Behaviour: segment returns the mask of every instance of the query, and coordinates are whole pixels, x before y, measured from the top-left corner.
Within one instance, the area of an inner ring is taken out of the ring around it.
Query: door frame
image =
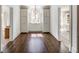
[[[28,14],[27,19],[27,32],[44,32],[43,26],[44,28],[43,24],[44,26],[43,21],[43,8],[42,10],[42,14],[41,12],[42,16],[42,20],[40,24],[41,24],[41,30],[35,31],[30,30],[30,24],[32,23],[29,23],[29,7],[27,10],[27,16]],[[34,25],[36,25],[35,23]],[[35,5],[34,4],[34,6],[35,6]]]
[[[1,39],[2,31],[2,25],[1,27],[2,23],[2,19],[1,14],[2,9],[1,8],[1,4],[0,7],[0,53],[1,51],[1,43],[2,37]]]
[[[28,16],[27,18],[28,12],[28,8],[27,7],[25,8],[26,7],[22,8],[20,6],[20,20],[20,24],[23,24],[21,23],[22,19],[21,18],[24,16],[21,15],[22,11],[22,10],[26,10],[27,15],[25,16],[27,17],[26,20],[27,25],[26,26],[26,31],[22,31],[21,25],[20,27],[20,31],[26,33],[24,32],[28,32]]]
[[[13,39],[13,9],[14,8],[10,7],[10,41],[14,40]]]
[[[79,10],[78,12],[79,8],[79,5],[77,5],[77,51],[79,54],[79,26],[78,22],[79,24],[79,19],[78,14],[79,16]]]
[[[70,45],[69,52],[73,51],[72,50],[72,7],[73,6],[69,5],[70,11],[70,20],[71,18],[70,23],[70,42],[71,44]],[[60,16],[58,16],[58,38],[60,39],[60,25],[61,19],[60,21]],[[58,10],[58,15],[62,14],[61,13],[60,9],[61,11],[61,7],[59,7]],[[61,41],[62,40],[60,40],[60,41]]]

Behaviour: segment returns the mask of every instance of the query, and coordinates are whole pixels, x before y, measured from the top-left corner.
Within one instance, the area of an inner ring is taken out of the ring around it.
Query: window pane
[[[36,24],[40,23],[41,12],[40,11],[41,8],[38,6],[30,6],[30,12],[29,10],[30,14],[31,17],[29,22],[32,23],[38,23]]]

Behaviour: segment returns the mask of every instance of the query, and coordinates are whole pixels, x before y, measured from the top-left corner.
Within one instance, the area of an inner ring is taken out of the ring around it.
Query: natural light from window
[[[29,23],[33,23],[31,24],[37,23],[37,24],[41,22],[41,18],[42,12],[41,11],[42,7],[40,6],[32,5],[34,6],[30,6],[29,9],[29,16],[32,16],[28,18],[31,18],[29,19]]]

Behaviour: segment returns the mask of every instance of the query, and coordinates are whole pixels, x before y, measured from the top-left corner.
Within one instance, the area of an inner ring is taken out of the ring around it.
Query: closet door
[[[44,32],[49,32],[50,30],[50,8],[44,8],[43,13],[44,11],[44,16],[43,14],[44,17],[44,21],[43,19],[44,25]]]
[[[20,18],[21,22],[20,20],[21,26],[21,32],[27,32],[27,9],[25,8],[26,9],[22,9],[20,10],[20,14],[21,20]]]

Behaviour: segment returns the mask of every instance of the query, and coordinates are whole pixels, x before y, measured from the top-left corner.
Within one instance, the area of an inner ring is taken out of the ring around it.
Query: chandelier
[[[32,20],[31,23],[39,23],[40,22],[39,18],[40,20],[39,16],[40,18],[40,11],[38,7],[39,6],[34,5],[33,7],[32,5],[31,12],[32,12],[31,15],[32,15],[31,20]]]

